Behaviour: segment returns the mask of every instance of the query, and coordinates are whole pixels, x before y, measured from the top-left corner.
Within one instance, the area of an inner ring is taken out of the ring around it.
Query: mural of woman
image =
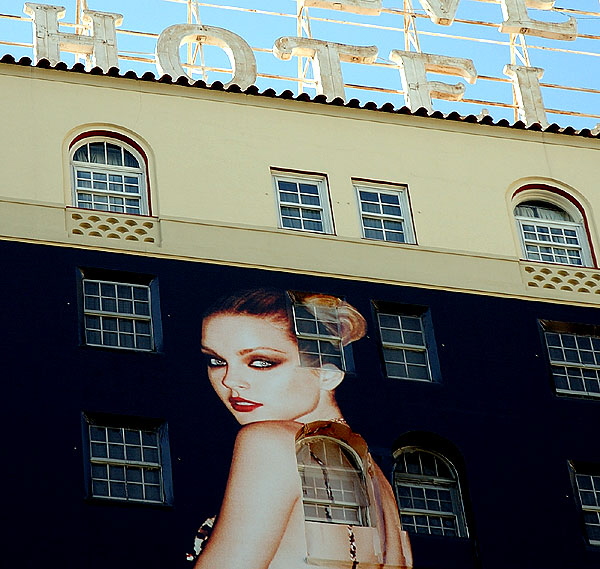
[[[370,456],[363,440],[349,428],[336,402],[335,390],[344,378],[342,347],[362,337],[366,331],[365,320],[355,308],[336,297],[318,294],[304,295],[291,311],[287,292],[267,289],[253,289],[222,299],[205,312],[202,328],[202,351],[206,358],[209,379],[216,393],[242,427],[236,438],[229,477],[221,509],[209,538],[196,560],[195,569],[305,569],[310,567],[410,569],[413,565],[407,534],[401,530],[395,499],[390,485]],[[313,329],[315,338],[309,340],[296,332],[303,326]],[[201,533],[209,530],[210,522],[201,528]]]

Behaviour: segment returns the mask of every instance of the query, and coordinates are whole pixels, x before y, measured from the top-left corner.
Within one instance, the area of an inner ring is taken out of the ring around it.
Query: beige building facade
[[[48,556],[66,569],[126,568],[138,563],[149,569],[176,566],[201,521],[218,511],[237,427],[205,378],[225,366],[217,356],[201,360],[199,322],[225,289],[277,287],[298,312],[313,291],[361,314],[363,325],[351,348],[338,337],[337,372],[348,377],[335,394],[372,449],[363,467],[390,482],[383,520],[397,519],[396,506],[413,545],[415,569],[501,569],[509,560],[518,569],[593,568],[600,558],[600,460],[594,443],[600,394],[600,271],[598,265],[600,194],[597,190],[600,134],[589,131],[493,122],[492,118],[326,102],[325,98],[206,84],[94,69],[0,59],[0,108],[3,150],[0,154],[0,242],[5,260],[6,373],[12,390],[8,414],[40,436],[15,437],[14,463],[23,467],[10,498],[22,541],[7,558],[16,566],[33,507],[58,520],[40,539]],[[349,568],[361,556],[353,526],[370,525],[368,514],[347,522],[343,508],[336,530],[344,557],[350,534],[349,559],[326,560]],[[119,444],[155,457],[147,460],[103,454],[106,437],[118,431],[139,441]],[[262,404],[236,397],[232,408],[246,414]],[[561,551],[530,546],[544,541],[565,543]],[[405,540],[403,568],[411,565]],[[378,564],[386,550],[377,543]],[[31,477],[37,492],[26,490]]]
[[[600,273],[594,269],[593,252],[599,243],[595,211],[599,211],[596,169],[600,148],[597,136],[526,129],[333,105],[147,81],[5,64],[0,66],[3,130],[10,135],[1,158],[4,175],[0,212],[3,238],[68,246],[102,248],[142,254],[277,269],[365,280],[595,305],[600,298]],[[144,155],[145,184],[149,209],[147,217],[114,215],[75,208],[71,159],[74,142],[98,134],[133,141]],[[590,249],[588,267],[563,267],[524,261],[523,244],[513,213],[518,203],[531,199],[578,204]],[[323,233],[282,228],[273,176],[285,172],[322,179],[329,226]],[[400,189],[406,193],[413,243],[392,243],[364,238],[356,186]]]

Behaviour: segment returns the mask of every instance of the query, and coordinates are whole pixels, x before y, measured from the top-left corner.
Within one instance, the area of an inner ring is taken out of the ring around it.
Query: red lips
[[[234,411],[241,412],[251,412],[264,405],[256,402],[255,402],[239,397],[230,397],[229,401]]]

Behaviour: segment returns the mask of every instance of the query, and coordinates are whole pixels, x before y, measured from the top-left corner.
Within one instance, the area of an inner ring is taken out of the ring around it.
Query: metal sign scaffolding
[[[600,29],[600,3],[597,11],[580,9],[582,1],[562,0],[580,8],[554,8],[543,15],[555,19],[573,17],[582,25],[574,42],[544,40],[521,33],[498,33],[501,0],[463,0],[452,26],[434,25],[418,0],[387,0],[378,17],[350,14],[306,6],[303,0],[280,2],[238,0],[203,2],[196,0],[155,0],[160,18],[160,3],[180,4],[185,10],[185,23],[203,25],[202,15],[207,14],[206,23],[227,28],[229,22],[252,18],[261,33],[250,40],[253,52],[264,62],[272,51],[273,38],[290,34],[294,19],[296,37],[330,40],[323,34],[333,30],[334,41],[339,41],[340,29],[357,45],[363,36],[369,39],[375,37],[380,48],[377,60],[367,66],[346,64],[344,74],[347,99],[373,100],[379,104],[390,102],[398,107],[403,105],[404,92],[398,77],[398,64],[385,57],[385,46],[392,45],[408,52],[431,53],[431,45],[437,46],[437,54],[462,52],[467,54],[495,52],[497,58],[507,64],[544,68],[550,80],[540,81],[549,121],[592,128],[600,121],[600,91],[593,82],[600,76],[600,33],[588,33]],[[474,62],[478,68],[477,85],[469,88],[460,102],[435,101],[435,107],[445,112],[456,109],[463,114],[488,114],[487,108],[493,108],[493,117],[518,119],[519,108],[513,82],[503,72],[500,64],[489,72],[491,56],[484,61],[480,72],[481,59]],[[259,67],[257,83],[262,87],[273,87],[277,92],[287,89],[314,94],[317,87],[312,58],[298,56],[295,75],[274,59]],[[136,42],[156,40],[160,33],[128,29],[127,25],[135,24],[134,16],[126,13],[124,26],[117,29],[120,68],[148,71],[155,62],[155,54],[147,49],[136,48]],[[210,83],[216,80],[226,82],[232,70],[199,42],[189,42],[180,51],[182,65],[189,77]],[[83,16],[88,7],[88,0],[75,0],[74,13],[67,10],[67,20],[74,19],[73,24],[61,19],[60,26],[81,35],[90,35],[90,29]],[[5,40],[2,36],[2,23],[31,22],[31,18],[23,15],[0,13],[0,45],[31,52],[32,44],[23,38]],[[91,66],[90,56],[74,55],[74,59]],[[572,70],[579,64],[587,71],[574,78]],[[102,0],[95,0],[93,9],[103,10]],[[274,5],[290,7],[289,11],[269,9]],[[243,36],[244,28],[229,28]],[[164,21],[164,27],[184,20],[183,13],[180,21],[174,22]],[[260,28],[261,21],[270,23]],[[485,16],[479,19],[464,16]],[[275,30],[274,21],[281,22]]]

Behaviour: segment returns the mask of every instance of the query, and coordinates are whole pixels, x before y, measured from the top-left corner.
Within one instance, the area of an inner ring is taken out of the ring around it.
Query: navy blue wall
[[[237,425],[209,387],[198,346],[200,314],[218,296],[238,288],[268,286],[341,295],[370,319],[370,335],[353,345],[356,373],[346,378],[338,392],[338,401],[353,428],[364,436],[389,474],[391,451],[414,432],[443,438],[455,452],[454,460],[461,474],[471,539],[416,536],[413,541],[417,569],[521,568],[526,569],[582,569],[600,566],[600,548],[586,545],[567,465],[569,459],[600,464],[598,440],[600,401],[559,398],[554,394],[538,319],[600,324],[600,311],[593,309],[264,271],[5,241],[0,243],[4,270],[0,286],[3,301],[2,328],[5,475],[4,518],[14,530],[4,557],[7,567],[35,568],[41,563],[64,569],[184,568],[190,566],[184,559],[199,523],[219,510]],[[86,500],[82,446],[82,412],[104,412],[162,419],[168,423],[173,475],[174,505],[160,507]],[[78,276],[80,266],[152,274],[158,279],[163,340],[161,353],[136,353],[81,346]],[[429,307],[441,371],[441,383],[397,381],[384,378],[371,301],[389,301]]]

